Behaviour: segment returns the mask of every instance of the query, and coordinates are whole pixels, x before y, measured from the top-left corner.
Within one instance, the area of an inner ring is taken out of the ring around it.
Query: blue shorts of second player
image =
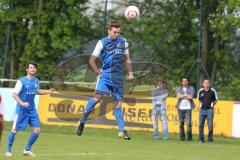
[[[16,114],[16,116],[15,116],[13,125],[12,129],[14,129],[18,131],[23,131],[27,128],[28,124],[29,124],[31,128],[40,128],[40,122],[38,114]]]
[[[95,92],[98,93],[106,95],[109,95],[111,91],[112,99],[115,101],[121,101],[123,100],[124,88],[124,84],[122,83],[115,84],[111,83],[112,82],[108,80],[103,78],[99,78],[97,82]]]

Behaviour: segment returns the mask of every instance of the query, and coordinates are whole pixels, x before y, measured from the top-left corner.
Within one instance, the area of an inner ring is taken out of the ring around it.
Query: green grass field
[[[75,135],[75,127],[64,127],[42,126],[42,132],[37,142],[34,146],[32,150],[37,156],[37,157],[32,158],[38,160],[101,160],[240,160],[240,140],[238,139],[219,137],[215,137],[215,144],[197,144],[197,137],[195,134],[193,142],[180,142],[177,135],[171,135],[170,140],[154,140],[151,132],[135,131],[130,131],[129,133],[133,139],[129,141],[116,138],[118,131],[114,129],[94,129],[86,128],[83,136],[79,137]],[[20,132],[16,137],[13,149],[13,155],[10,159],[4,156],[6,149],[7,136],[10,129],[10,124],[6,124],[1,146],[0,149],[0,160],[7,159],[21,160],[22,159],[27,159],[21,154],[24,147],[27,142],[30,131],[29,129],[25,132]]]

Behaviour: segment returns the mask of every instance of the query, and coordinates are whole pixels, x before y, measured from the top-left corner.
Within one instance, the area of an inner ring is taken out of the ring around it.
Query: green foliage
[[[135,21],[127,21],[123,16],[121,19],[124,30],[124,36],[136,43],[141,45],[135,48],[130,48],[134,52],[132,57],[137,58],[141,61],[151,60],[154,55],[154,61],[165,65],[169,67],[169,71],[167,75],[158,75],[168,81],[173,81],[173,88],[176,88],[180,83],[179,78],[183,75],[188,75],[190,69],[195,62],[197,55],[199,44],[199,35],[200,25],[199,21],[200,11],[200,1],[185,1],[181,8],[181,1],[146,1],[141,2],[135,1],[130,4],[136,5],[140,8],[141,14],[140,19]],[[236,54],[236,48],[240,43],[239,38],[236,37],[236,31],[240,25],[240,14],[239,16],[240,6],[239,2],[232,0],[230,1],[208,1],[204,1],[204,9],[208,15],[208,20],[209,24],[208,31],[208,48],[209,52],[207,56],[206,69],[210,76],[213,69],[212,63],[216,62],[217,64],[216,79],[213,85],[220,93],[221,99],[229,99],[239,100],[240,88],[240,82],[235,80],[240,78],[238,69],[240,66],[239,62],[240,57],[235,54],[240,55],[239,50]],[[195,86],[197,73],[194,67],[190,75],[191,84]],[[214,45],[216,38],[219,38],[219,50],[217,51]],[[175,92],[171,90],[172,96],[175,96]]]
[[[12,0],[14,7],[10,10],[8,0],[0,0],[0,45],[4,47],[7,24],[11,23],[12,27],[11,38],[15,43],[15,51],[11,43],[10,54],[7,60],[8,67],[12,61],[11,57],[15,54],[17,57],[16,63],[17,77],[23,73],[25,62],[29,59],[34,59],[39,62],[39,76],[45,81],[51,72],[53,72],[65,53],[70,49],[74,48],[80,53],[87,41],[105,36],[103,33],[104,29],[104,0],[97,4],[102,7],[96,7],[92,15],[87,15],[86,9],[92,6],[86,1],[71,0],[67,1],[61,0],[54,0],[50,1],[40,0],[34,1],[26,0],[24,1]],[[116,8],[108,10],[108,20],[113,19],[117,19],[121,20],[123,36],[126,37],[131,44],[130,50],[133,61],[142,62],[148,62],[152,61],[163,64],[169,68],[168,74],[158,76],[170,82],[173,89],[180,85],[179,77],[188,74],[196,59],[199,46],[200,18],[200,0],[186,1],[173,0],[169,1],[149,0],[138,1],[136,0],[124,0],[108,2],[117,4]],[[204,4],[203,8],[204,12],[203,16],[207,18],[208,25],[207,30],[207,58],[205,67],[208,73],[214,81],[214,86],[219,92],[222,99],[229,99],[239,100],[240,90],[239,73],[240,61],[240,38],[237,34],[240,24],[240,2],[235,0],[222,1],[212,0],[207,1],[203,0]],[[126,20],[123,13],[124,8],[129,5],[135,5],[139,7],[141,14],[139,19],[131,21]],[[196,86],[197,78],[196,65],[190,75],[192,85]],[[76,80],[82,77],[76,73],[71,79]],[[215,73],[213,64],[217,64],[217,69]],[[172,96],[174,96],[175,91],[170,91]],[[11,74],[7,70],[7,78]],[[156,82],[153,78],[152,83]],[[32,26],[28,25],[33,22]],[[217,42],[218,48],[215,47]]]
[[[6,26],[10,21],[14,29],[12,32],[18,41],[18,62],[17,60],[18,66],[19,76],[23,72],[25,64],[29,59],[35,59],[39,64],[39,76],[43,79],[47,79],[49,74],[54,70],[61,59],[64,53],[73,48],[80,52],[87,40],[91,39],[92,32],[91,28],[91,24],[88,18],[85,13],[86,9],[86,2],[84,1],[73,0],[69,1],[56,0],[50,1],[19,1],[15,0],[17,1],[12,1],[14,5],[13,10],[5,9],[0,12],[2,23]],[[9,4],[6,0],[5,5]]]

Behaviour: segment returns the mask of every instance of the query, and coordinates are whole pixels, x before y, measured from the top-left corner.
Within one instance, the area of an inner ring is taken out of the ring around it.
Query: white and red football
[[[132,20],[140,16],[140,12],[138,8],[139,7],[133,6],[128,6],[125,11],[125,15],[126,19],[131,20]]]

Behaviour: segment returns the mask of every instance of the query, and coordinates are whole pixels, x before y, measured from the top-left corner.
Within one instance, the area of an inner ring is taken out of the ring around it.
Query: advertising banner
[[[43,124],[54,125],[67,125],[76,126],[85,109],[86,104],[88,99],[92,97],[92,93],[83,92],[78,95],[67,94],[61,95],[46,95],[40,96],[39,105],[39,111],[40,119]],[[125,97],[122,107],[126,124],[127,130],[152,130],[152,104],[151,97],[135,96],[131,95]],[[117,128],[115,117],[113,113],[113,106],[112,101],[110,97],[104,97],[102,101],[95,106],[94,112],[90,115],[86,127],[104,128]],[[218,101],[218,102],[214,109],[214,135],[222,135],[230,137],[232,136],[232,128],[233,110],[234,102],[230,101]],[[171,133],[179,133],[178,114],[176,107],[177,98],[167,98],[167,107],[166,107],[168,123],[169,131]],[[197,107],[192,111],[192,128],[193,134],[198,134],[199,120],[199,104],[197,100],[194,101]],[[208,131],[206,123],[205,132],[206,134]],[[161,132],[161,121],[160,119],[159,127]]]

